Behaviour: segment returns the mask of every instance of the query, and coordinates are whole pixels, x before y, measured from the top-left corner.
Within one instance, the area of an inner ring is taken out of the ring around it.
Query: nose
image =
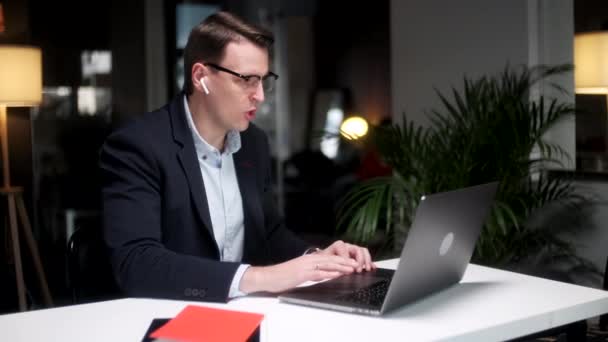
[[[265,97],[263,86],[262,82],[259,82],[257,85],[253,94],[253,98],[257,103],[261,103],[264,101]]]

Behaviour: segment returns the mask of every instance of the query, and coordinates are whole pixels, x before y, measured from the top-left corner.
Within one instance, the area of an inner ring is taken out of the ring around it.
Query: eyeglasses
[[[244,75],[223,67],[212,63],[204,63],[205,66],[211,67],[219,71],[225,72],[238,77],[243,80],[246,87],[250,89],[254,89],[258,87],[259,83],[262,82],[262,85],[265,92],[270,92],[274,90],[276,82],[279,76],[272,72],[268,72],[265,76],[253,75]]]

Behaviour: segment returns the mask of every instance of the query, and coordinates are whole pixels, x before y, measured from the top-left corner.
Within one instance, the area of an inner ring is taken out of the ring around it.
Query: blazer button
[[[192,295],[192,289],[190,288],[186,288],[184,292],[184,295],[188,297]]]
[[[205,289],[200,289],[199,292],[199,296],[200,298],[204,298],[206,296],[206,292]]]
[[[191,294],[193,295],[191,296],[197,297],[199,294],[199,290],[197,289],[192,289]]]

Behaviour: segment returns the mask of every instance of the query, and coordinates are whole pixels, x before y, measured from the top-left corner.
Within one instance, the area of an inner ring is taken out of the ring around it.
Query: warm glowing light
[[[608,31],[603,32],[596,32],[577,34],[575,38],[574,47],[575,81],[576,93],[583,94],[608,94]]]
[[[366,120],[361,117],[355,116],[347,119],[343,122],[340,128],[340,133],[347,139],[351,140],[355,140],[360,138],[366,135],[368,131],[368,124]]]
[[[602,87],[597,87],[593,88],[576,88],[576,93],[579,94],[607,94],[608,96],[608,88]]]
[[[0,103],[9,106],[35,106],[41,103],[42,97],[42,75],[41,50],[33,47],[5,45],[0,45]]]

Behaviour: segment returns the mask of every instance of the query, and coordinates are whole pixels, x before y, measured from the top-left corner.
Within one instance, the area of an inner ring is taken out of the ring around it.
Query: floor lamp
[[[37,246],[32,233],[30,221],[23,200],[23,188],[11,185],[10,176],[9,154],[7,130],[7,107],[18,106],[37,106],[42,100],[42,77],[41,54],[40,49],[32,47],[7,45],[0,45],[0,128],[2,160],[3,182],[0,192],[7,201],[8,207],[10,238],[12,249],[12,255],[14,260],[19,306],[20,311],[26,310],[25,286],[20,248],[19,232],[23,234],[32,258],[43,296],[44,303],[48,306],[52,306],[52,300],[40,258]]]
[[[603,106],[594,109],[606,120],[608,97],[608,30],[576,34],[574,44],[575,84],[577,94],[596,95],[605,97],[602,102]],[[608,313],[600,316],[599,326],[603,331],[608,325]],[[605,290],[608,290],[608,258],[607,260],[603,286]],[[608,135],[604,139],[605,146],[608,148]],[[605,120],[602,125],[607,125]]]

